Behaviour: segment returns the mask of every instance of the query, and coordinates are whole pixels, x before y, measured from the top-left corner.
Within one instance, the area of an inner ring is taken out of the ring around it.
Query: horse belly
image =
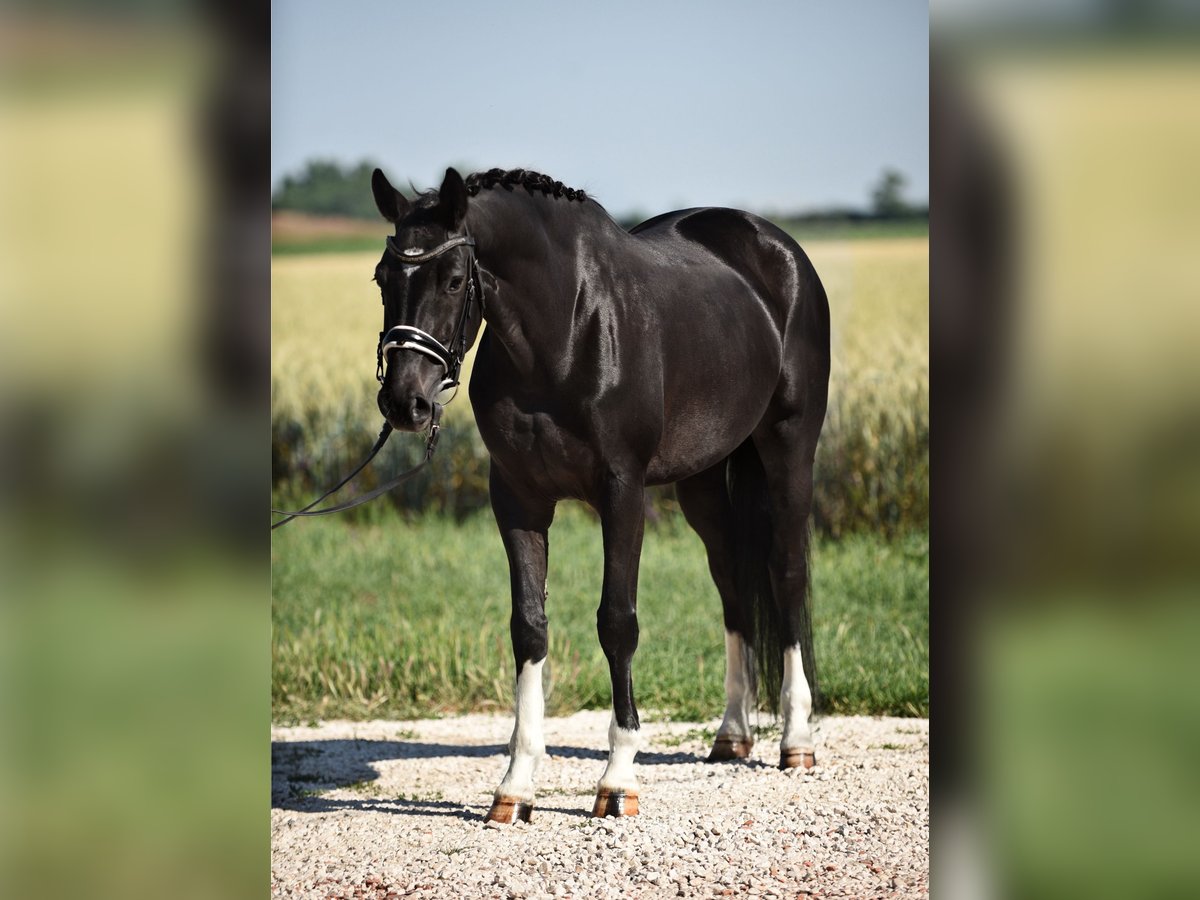
[[[719,417],[683,414],[675,417],[675,421],[665,428],[662,442],[647,469],[647,484],[674,483],[706,469],[726,458],[748,437],[760,420],[767,402],[765,398],[761,404],[756,404],[753,414],[742,411]]]
[[[735,365],[729,356],[715,350],[710,356],[713,365],[689,366],[668,382],[664,389],[662,438],[647,470],[647,481],[652,484],[672,483],[707,469],[732,453],[750,434],[762,419],[778,382],[778,351],[763,353],[751,364]]]

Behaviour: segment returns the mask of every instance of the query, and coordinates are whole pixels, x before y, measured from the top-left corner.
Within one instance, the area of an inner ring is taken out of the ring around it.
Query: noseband
[[[461,367],[467,348],[466,328],[471,306],[477,295],[481,306],[483,294],[478,265],[474,250],[475,240],[468,235],[458,235],[430,250],[415,248],[400,248],[392,235],[386,238],[387,250],[405,266],[419,266],[438,258],[448,251],[461,246],[468,247],[468,280],[462,309],[448,347],[426,331],[410,325],[398,325],[380,334],[377,350],[377,379],[381,384],[384,379],[384,360],[390,350],[409,350],[425,355],[441,365],[443,369],[443,376],[434,397],[458,386]]]

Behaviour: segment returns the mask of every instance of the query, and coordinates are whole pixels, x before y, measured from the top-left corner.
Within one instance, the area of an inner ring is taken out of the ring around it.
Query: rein
[[[483,300],[482,283],[474,251],[475,241],[468,235],[459,235],[430,250],[424,251],[417,248],[400,249],[391,235],[386,238],[387,250],[407,265],[418,265],[434,260],[450,250],[460,246],[468,247],[468,279],[463,306],[450,342],[453,351],[430,334],[414,326],[398,325],[380,334],[377,350],[377,380],[382,384],[384,380],[384,359],[390,350],[411,350],[432,358],[443,367],[443,378],[437,389],[424,457],[419,464],[388,482],[355,499],[319,509],[315,507],[350,482],[367,466],[383,447],[394,429],[386,420],[374,445],[364,460],[348,475],[321,495],[300,509],[294,511],[271,509],[272,513],[286,517],[271,525],[272,531],[298,517],[317,516],[340,512],[368,502],[390,491],[417,474],[431,461],[438,442],[444,405],[436,401],[436,397],[459,386],[458,378],[466,351],[466,325],[472,304],[477,297],[482,310]]]

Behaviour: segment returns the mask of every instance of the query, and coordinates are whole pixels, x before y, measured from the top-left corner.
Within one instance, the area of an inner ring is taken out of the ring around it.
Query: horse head
[[[379,168],[373,172],[372,188],[379,212],[396,227],[376,268],[374,279],[380,287],[384,310],[384,326],[378,348],[380,389],[377,402],[385,419],[398,431],[420,431],[432,420],[435,404],[446,404],[457,389],[462,358],[477,337],[481,324],[482,289],[472,239],[464,231],[468,199],[467,187],[458,171],[449,167],[440,188],[409,200],[392,186]]]

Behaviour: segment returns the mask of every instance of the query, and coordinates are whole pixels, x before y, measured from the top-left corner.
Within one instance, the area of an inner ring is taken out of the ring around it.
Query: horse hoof
[[[530,823],[533,808],[533,804],[511,798],[496,798],[486,816],[486,821],[492,821],[505,824],[512,824],[519,820],[526,823]]]
[[[815,765],[815,756],[812,751],[792,750],[783,750],[781,754],[780,768],[785,769],[801,767],[805,769],[812,769]]]
[[[752,738],[734,738],[718,736],[707,759],[708,762],[718,762],[749,758],[753,744]]]
[[[605,817],[609,816],[618,817],[637,816],[639,811],[637,793],[601,789],[598,792],[592,813],[592,817]]]

